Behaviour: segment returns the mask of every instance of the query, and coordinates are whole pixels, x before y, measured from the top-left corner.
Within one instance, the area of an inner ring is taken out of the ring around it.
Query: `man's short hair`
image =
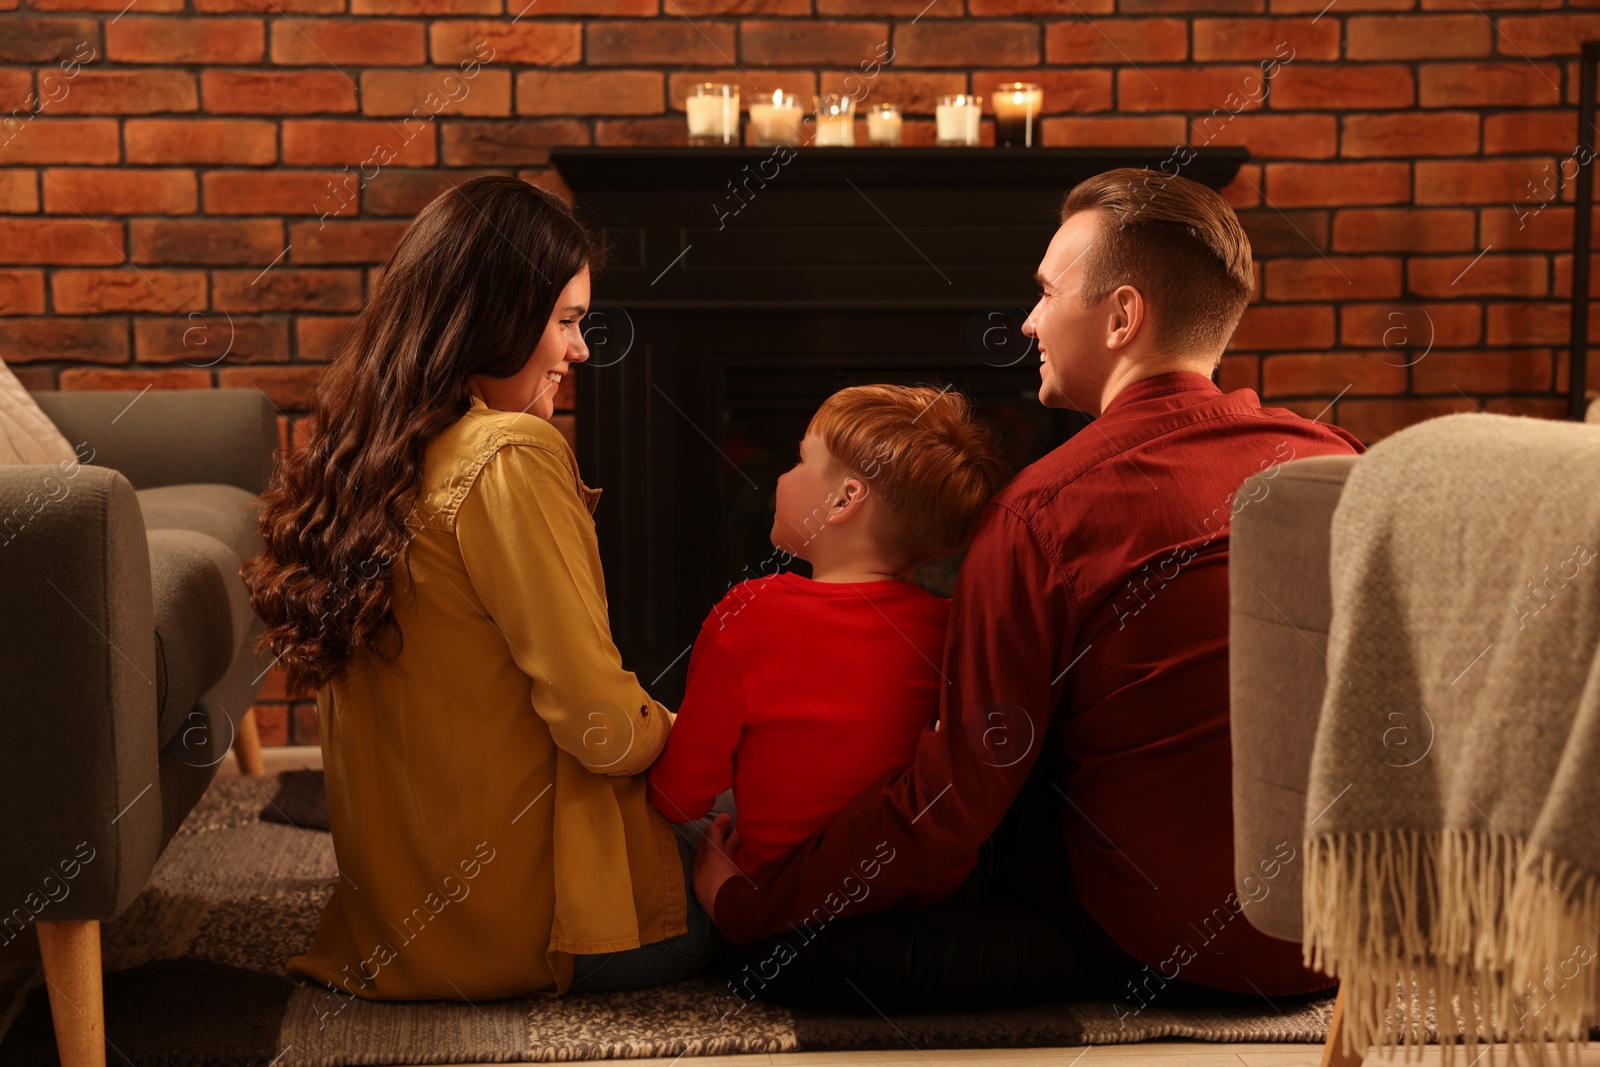
[[[830,396],[814,415],[807,432],[818,434],[832,457],[835,472],[860,477],[881,500],[880,524],[873,533],[883,547],[911,565],[955,552],[969,542],[983,507],[1006,480],[1005,464],[993,434],[975,417],[968,399],[954,390],[880,384],[849,387]]]
[[[1094,306],[1125,283],[1139,290],[1152,307],[1155,346],[1166,352],[1223,351],[1255,290],[1250,242],[1233,210],[1217,192],[1196,181],[1160,170],[1122,168],[1101,173],[1071,188],[1062,205],[1061,222],[1083,211],[1100,210],[1099,231],[1085,255],[1081,296],[1084,306]]]

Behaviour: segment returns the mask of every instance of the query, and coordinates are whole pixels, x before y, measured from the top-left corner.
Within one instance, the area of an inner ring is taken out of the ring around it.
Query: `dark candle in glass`
[[[995,144],[1004,147],[1032,147],[1042,144],[1041,132],[1042,90],[1039,85],[1027,83],[1008,83],[997,86],[992,98],[995,117]]]

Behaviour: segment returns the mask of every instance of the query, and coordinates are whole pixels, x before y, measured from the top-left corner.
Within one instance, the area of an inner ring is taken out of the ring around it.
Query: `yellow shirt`
[[[536,991],[558,994],[570,985],[573,954],[627,950],[686,930],[686,890],[674,833],[647,801],[644,773],[665,744],[672,716],[623,668],[611,635],[592,513],[599,493],[583,485],[571,449],[554,426],[531,415],[493,410],[474,397],[466,414],[427,446],[423,493],[408,525],[413,539],[393,565],[395,626],[386,635],[397,659],[355,659],[317,693],[337,881],[309,953],[289,960],[288,970],[366,999],[490,999]],[[352,565],[351,584],[375,573],[374,565]],[[322,1012],[337,1012],[341,998],[330,991]]]

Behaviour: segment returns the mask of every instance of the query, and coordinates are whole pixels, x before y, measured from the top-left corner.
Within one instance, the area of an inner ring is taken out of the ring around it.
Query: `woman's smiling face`
[[[582,334],[581,321],[588,309],[590,300],[590,274],[586,265],[563,288],[540,341],[528,361],[518,373],[506,378],[471,375],[469,381],[470,390],[490,408],[528,413],[547,420],[553,415],[557,389],[572,365],[588,360],[589,353]]]

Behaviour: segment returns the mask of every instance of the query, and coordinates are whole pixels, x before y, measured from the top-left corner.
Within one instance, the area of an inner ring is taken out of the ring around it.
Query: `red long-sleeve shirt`
[[[939,712],[940,668],[950,610],[949,602],[903,580],[825,583],[786,573],[746,581],[733,588],[705,619],[691,654],[686,691],[665,751],[649,772],[649,799],[670,822],[681,822],[705,816],[719,793],[732,786],[741,845],[731,858],[746,871],[785,854],[812,835],[862,790],[909,763],[922,730],[934,722]],[[961,883],[978,851],[976,844],[952,873],[915,898],[930,903]]]
[[[937,880],[993,833],[1037,758],[1052,720],[1068,760],[1063,828],[1078,895],[1095,922],[1135,958],[1192,982],[1239,991],[1287,994],[1325,988],[1330,980],[1303,967],[1300,946],[1262,934],[1240,915],[1234,888],[1229,730],[1227,531],[1235,494],[1248,476],[1290,459],[1363,450],[1346,431],[1261,405],[1252,389],[1224,394],[1204,375],[1178,371],[1139,381],[1122,390],[1094,423],[1019,474],[989,505],[960,571],[944,658],[943,729],[922,731],[913,763],[857,797],[820,832],[791,853],[723,886],[713,908],[722,932],[741,944],[788,929],[819,906],[838,916],[901,905]],[[871,870],[870,892],[844,896],[839,885]]]

